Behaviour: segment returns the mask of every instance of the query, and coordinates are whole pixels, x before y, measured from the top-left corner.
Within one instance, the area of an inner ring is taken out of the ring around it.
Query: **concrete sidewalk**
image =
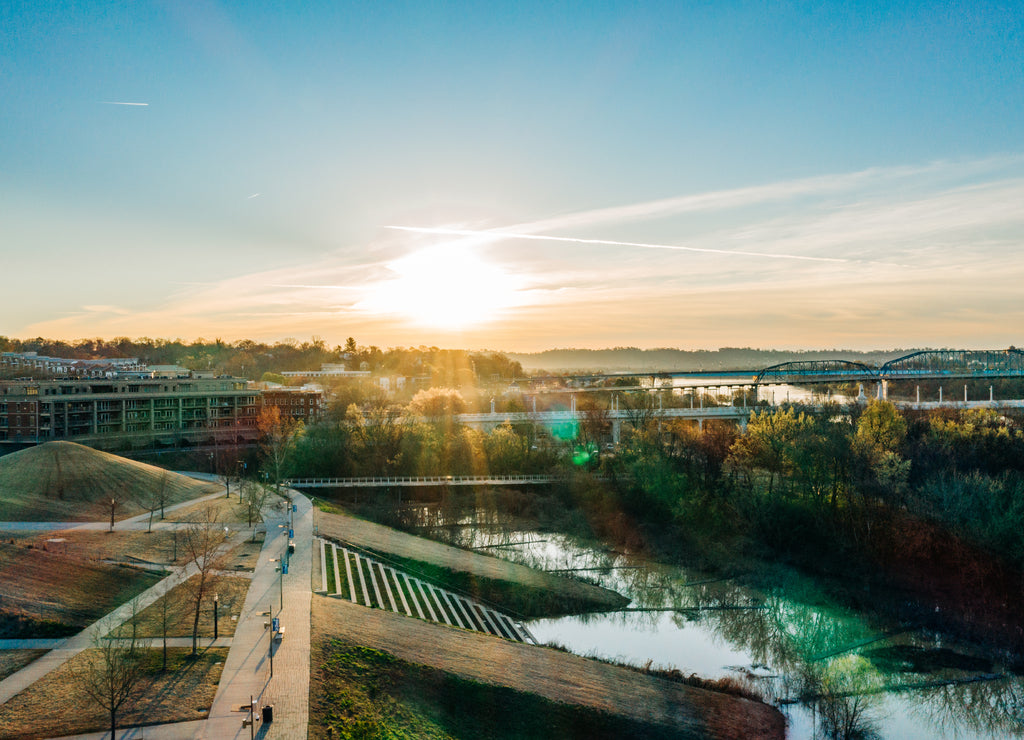
[[[128,740],[181,740],[188,738],[211,740],[247,740],[252,732],[259,739],[306,740],[308,732],[308,712],[313,508],[305,496],[292,492],[297,511],[294,515],[294,540],[297,550],[290,558],[288,575],[281,574],[277,569],[288,545],[287,517],[267,520],[268,534],[241,614],[208,720],[123,729],[118,731],[118,737]],[[252,729],[242,724],[249,712],[239,710],[249,705],[252,696],[260,707],[273,704],[273,723],[265,725],[259,723]],[[273,615],[286,629],[283,639],[275,643],[266,625]],[[109,737],[109,731],[65,737],[59,740],[102,740]],[[270,649],[273,644],[273,674],[270,678]]]
[[[65,639],[60,645],[15,673],[0,681],[0,704],[4,703],[26,688],[57,668],[78,653],[92,645],[95,639],[132,617],[133,601],[137,603],[139,613],[166,593],[195,574],[198,570],[194,562],[174,572],[132,600],[123,604],[76,635]],[[222,552],[242,542],[248,537],[246,532],[239,532],[230,537],[222,547]]]
[[[110,521],[78,522],[61,521],[51,522],[34,522],[0,521],[0,531],[52,531],[65,530],[106,531],[110,529]],[[115,521],[114,531],[147,529],[149,525],[149,511],[135,516]],[[215,493],[169,506],[164,509],[165,514],[183,508],[218,499],[225,498],[225,494]],[[152,526],[153,531],[168,528],[185,526],[186,522],[168,522],[164,520],[154,519]]]

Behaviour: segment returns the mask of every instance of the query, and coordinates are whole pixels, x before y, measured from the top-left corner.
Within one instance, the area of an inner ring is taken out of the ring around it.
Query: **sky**
[[[1024,344],[1024,5],[1012,2],[512,2],[60,2],[8,0],[0,5],[0,335],[23,338],[141,337],[356,341],[381,346],[431,345],[521,352],[555,347],[996,348]]]

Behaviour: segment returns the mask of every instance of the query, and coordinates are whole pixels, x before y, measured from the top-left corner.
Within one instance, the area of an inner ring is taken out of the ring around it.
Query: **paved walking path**
[[[98,530],[105,531],[110,529],[110,521],[82,522],[55,521],[47,522],[0,521],[0,531],[45,531],[68,530]],[[132,517],[115,521],[114,531],[147,529],[149,525],[149,511]],[[165,514],[183,508],[218,499],[225,498],[225,494],[214,493],[167,507],[163,510]],[[185,526],[186,522],[171,522],[154,519],[152,526],[153,530],[175,527]]]
[[[267,536],[235,632],[213,704],[206,720],[118,730],[118,738],[162,740],[248,740],[251,732],[264,740],[306,740],[308,732],[308,714],[312,548],[312,506],[304,495],[293,493],[297,510],[293,516],[295,553],[290,556],[288,575],[278,573],[279,559],[286,555],[288,540],[286,518],[267,519]],[[267,725],[257,724],[254,731],[242,724],[248,713],[237,710],[248,704],[252,696],[260,706],[273,705],[273,722]],[[264,624],[270,621],[269,610],[285,629],[283,639],[272,643],[272,636]],[[64,740],[102,740],[109,737],[109,732],[98,732],[59,739]],[[270,678],[270,648],[273,643],[273,674]]]
[[[63,664],[79,652],[91,646],[94,641],[128,619],[132,613],[132,601],[128,601],[76,635],[66,639],[62,644],[0,682],[0,704],[4,703],[23,690]],[[186,580],[197,572],[195,564],[191,562],[188,566],[179,569],[135,598],[140,612],[173,588]],[[239,542],[244,539],[246,533],[238,533],[231,539]],[[237,543],[229,541],[229,547]]]

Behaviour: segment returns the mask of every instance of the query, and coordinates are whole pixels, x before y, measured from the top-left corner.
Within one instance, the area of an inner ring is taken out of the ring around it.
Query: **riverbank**
[[[623,607],[629,601],[613,591],[574,579],[551,574],[488,555],[472,552],[401,532],[382,525],[344,515],[319,511],[316,516],[319,535],[376,553],[387,554],[397,559],[397,565],[431,572],[423,574],[427,577],[441,576],[442,581],[452,580],[456,583],[441,583],[471,593],[476,597],[514,611],[519,615],[562,614],[586,611],[606,611]]]
[[[368,609],[340,600],[317,596],[312,603],[312,661],[313,681],[310,700],[311,738],[327,737],[324,727],[345,715],[344,702],[339,704],[331,673],[332,658],[346,647],[335,640],[385,653],[414,667],[423,666],[468,682],[515,691],[526,705],[539,699],[582,709],[580,720],[610,718],[628,723],[624,726],[653,729],[664,737],[768,740],[785,737],[785,718],[775,709],[762,703],[680,684],[549,648],[528,645],[441,626],[378,610]],[[378,706],[377,723],[398,715],[396,698],[387,692],[390,685],[382,685],[374,701]],[[477,708],[483,716],[491,710],[484,704]],[[502,727],[493,727],[495,734],[502,734]]]

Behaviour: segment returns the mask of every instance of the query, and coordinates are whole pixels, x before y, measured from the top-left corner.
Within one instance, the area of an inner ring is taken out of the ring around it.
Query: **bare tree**
[[[256,482],[247,480],[242,482],[239,489],[240,505],[243,513],[247,518],[249,527],[253,528],[252,539],[255,542],[255,525],[263,520],[263,513],[270,495],[270,490]]]
[[[177,615],[176,610],[172,609],[171,601],[167,593],[160,599],[159,612],[160,627],[162,638],[162,663],[161,670],[166,672],[167,666],[167,642],[168,634],[171,625]]]
[[[651,422],[658,417],[660,413],[655,395],[648,391],[642,391],[635,393],[623,393],[620,397],[620,405],[625,414],[628,421],[633,430],[638,433],[646,431]]]
[[[163,471],[155,488],[143,497],[142,504],[149,512],[147,533],[151,533],[154,515],[158,508],[161,513],[161,521],[164,517],[164,509],[169,497],[168,486],[168,471]]]
[[[116,621],[108,618],[100,622],[100,627],[92,641],[92,648],[83,653],[81,661],[70,663],[74,683],[83,694],[109,714],[112,740],[116,737],[117,717],[123,706],[132,698],[144,672],[140,651],[136,644],[134,627],[129,638],[109,637],[108,633],[117,627]],[[138,615],[138,601],[133,599],[131,621],[135,622]]]
[[[183,545],[187,557],[196,567],[197,573],[186,581],[185,585],[194,613],[192,636],[192,656],[198,655],[197,644],[199,623],[202,604],[207,595],[215,588],[218,570],[222,559],[220,549],[226,538],[226,528],[217,521],[217,512],[209,507],[204,513],[203,521],[190,523],[184,532]]]

